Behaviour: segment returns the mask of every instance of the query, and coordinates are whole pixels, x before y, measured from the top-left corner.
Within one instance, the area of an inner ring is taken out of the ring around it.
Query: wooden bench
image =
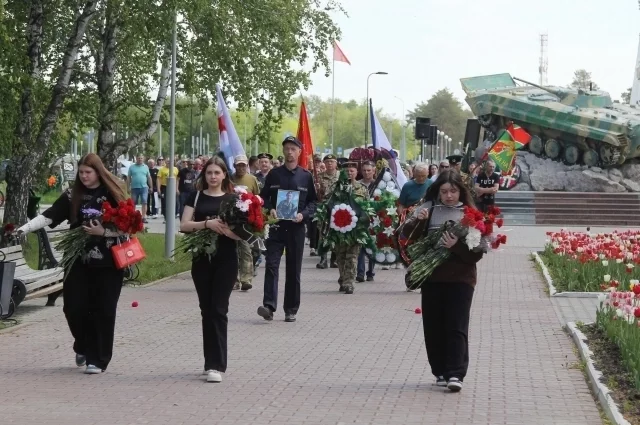
[[[63,269],[56,267],[44,270],[35,270],[28,266],[25,259],[22,244],[0,249],[0,251],[4,256],[4,261],[10,262],[14,262],[16,266],[13,285],[12,298],[16,307],[23,301],[26,300],[43,296],[60,291],[64,277]],[[1,260],[3,255],[0,255]]]

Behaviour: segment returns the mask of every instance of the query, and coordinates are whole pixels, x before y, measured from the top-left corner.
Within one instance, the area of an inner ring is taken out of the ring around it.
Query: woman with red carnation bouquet
[[[105,371],[112,357],[117,304],[119,299],[123,282],[124,271],[116,268],[111,249],[124,233],[106,228],[97,219],[104,207],[117,208],[119,202],[124,201],[125,196],[116,178],[104,166],[100,158],[96,154],[90,153],[79,159],[77,177],[72,187],[63,192],[50,208],[18,229],[18,233],[27,233],[36,231],[46,226],[55,227],[68,219],[70,226],[69,233],[81,233],[84,238],[75,238],[84,242],[78,251],[73,253],[73,259],[65,270],[66,275],[63,286],[64,305],[63,310],[74,339],[75,362],[78,367],[86,365],[85,374],[99,374]]]
[[[239,268],[236,241],[240,239],[219,216],[226,203],[231,202],[235,197],[227,166],[221,157],[213,156],[204,166],[196,183],[197,190],[186,201],[180,226],[180,232],[191,233],[208,229],[217,235],[214,242],[216,246],[213,255],[198,255],[193,257],[191,273],[199,301],[202,318],[202,326],[204,353],[204,372],[207,382],[220,382],[227,367],[227,330],[228,320],[227,316],[230,297],[235,283]]]
[[[436,379],[436,385],[446,387],[455,392],[460,391],[468,368],[468,334],[471,305],[477,278],[476,263],[483,257],[483,250],[472,250],[463,237],[456,236],[453,231],[444,230],[437,244],[447,255],[435,268],[429,270],[422,284],[422,311],[425,343],[432,372]],[[417,210],[404,226],[403,232],[410,237],[410,243],[419,243],[418,238],[427,238],[429,234],[440,231],[449,223],[458,223],[464,218],[465,208],[474,207],[472,198],[459,173],[454,170],[448,170],[440,174],[427,193],[428,202]],[[432,252],[437,248],[431,246]]]

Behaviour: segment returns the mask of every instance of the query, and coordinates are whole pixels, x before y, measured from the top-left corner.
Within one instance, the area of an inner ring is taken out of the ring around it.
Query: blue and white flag
[[[220,85],[216,83],[217,105],[217,110],[219,133],[219,141],[220,149],[224,154],[227,162],[227,166],[231,174],[235,173],[234,160],[237,156],[246,154],[231,118],[230,113],[222,94]]]
[[[370,104],[369,107],[370,111],[372,144],[375,149],[384,149],[390,152],[394,157],[396,168],[396,179],[400,189],[407,181],[406,175],[404,173],[399,160],[397,156],[394,154],[393,149],[380,123],[375,114],[371,101],[369,100]]]

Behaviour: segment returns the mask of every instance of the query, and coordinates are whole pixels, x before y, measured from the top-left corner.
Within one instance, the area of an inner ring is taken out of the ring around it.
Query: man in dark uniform
[[[271,168],[271,162],[270,162],[273,158],[272,154],[266,153],[261,153],[257,156],[258,158],[258,165],[259,169],[254,173],[254,175],[258,181],[259,186],[260,188],[264,187],[265,180]]]
[[[261,196],[272,217],[276,217],[276,207],[278,190],[295,190],[299,192],[299,200],[297,213],[294,219],[290,221],[281,220],[270,231],[266,244],[266,258],[263,305],[258,308],[257,313],[266,320],[272,320],[277,307],[278,281],[278,271],[283,252],[286,248],[286,268],[284,308],[286,322],[295,322],[300,302],[300,283],[301,265],[305,241],[305,228],[304,221],[312,217],[315,213],[317,197],[314,182],[310,172],[298,166],[298,162],[302,148],[302,144],[297,138],[290,136],[283,140],[284,164],[270,171],[265,180],[265,184],[261,191]]]

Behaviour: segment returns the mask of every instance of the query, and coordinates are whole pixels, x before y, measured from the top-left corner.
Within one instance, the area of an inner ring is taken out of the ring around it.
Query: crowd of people
[[[341,170],[345,170],[351,197],[370,198],[378,170],[373,160],[359,164],[331,154],[313,156],[313,172],[299,166],[302,144],[296,137],[287,137],[282,144],[282,156],[275,158],[271,153],[262,153],[254,157],[238,156],[233,159],[234,174],[221,156],[176,160],[173,172],[177,179],[176,213],[180,218],[180,231],[185,233],[208,229],[218,234],[218,248],[213,257],[194,258],[191,271],[201,312],[204,355],[204,373],[208,382],[220,382],[227,367],[227,314],[232,290],[251,290],[260,265],[264,261],[263,300],[256,313],[266,321],[273,321],[277,308],[280,260],[285,256],[284,298],[282,305],[285,322],[296,322],[301,302],[301,268],[307,237],[310,256],[319,257],[317,268],[338,268],[339,292],[353,295],[357,282],[374,281],[376,263],[370,254],[359,244],[343,244],[323,250],[321,224],[313,220],[316,209],[335,189]],[[116,269],[108,253],[109,249],[123,234],[111,234],[99,224],[83,224],[81,211],[88,207],[100,209],[101,202],[117,203],[125,194],[94,153],[80,159],[77,181],[49,209],[20,228],[19,232],[27,233],[68,220],[72,228],[82,226],[93,236],[92,242],[103,255],[88,262],[76,261],[64,284],[64,312],[75,341],[76,365],[86,366],[85,373],[98,374],[106,370],[112,355],[116,308],[122,284],[122,271]],[[469,314],[476,278],[476,264],[483,254],[469,253],[454,235],[445,233],[441,244],[451,250],[451,257],[422,284],[422,297],[425,343],[436,384],[459,392],[468,366],[468,340]],[[460,216],[463,206],[477,204],[481,209],[494,203],[499,178],[491,161],[484,163],[482,169],[472,164],[467,175],[460,170],[461,155],[453,155],[436,165],[419,163],[404,169],[409,181],[401,189],[397,208],[408,228],[415,228],[419,223],[425,234],[437,228],[445,221]],[[218,216],[221,205],[238,186],[262,198],[270,215],[279,222],[270,229],[264,252],[257,251],[245,241],[239,239]],[[134,202],[141,206],[144,221],[158,217],[158,203],[161,215],[166,216],[167,181],[170,171],[163,157],[152,160],[139,155],[125,177]]]

